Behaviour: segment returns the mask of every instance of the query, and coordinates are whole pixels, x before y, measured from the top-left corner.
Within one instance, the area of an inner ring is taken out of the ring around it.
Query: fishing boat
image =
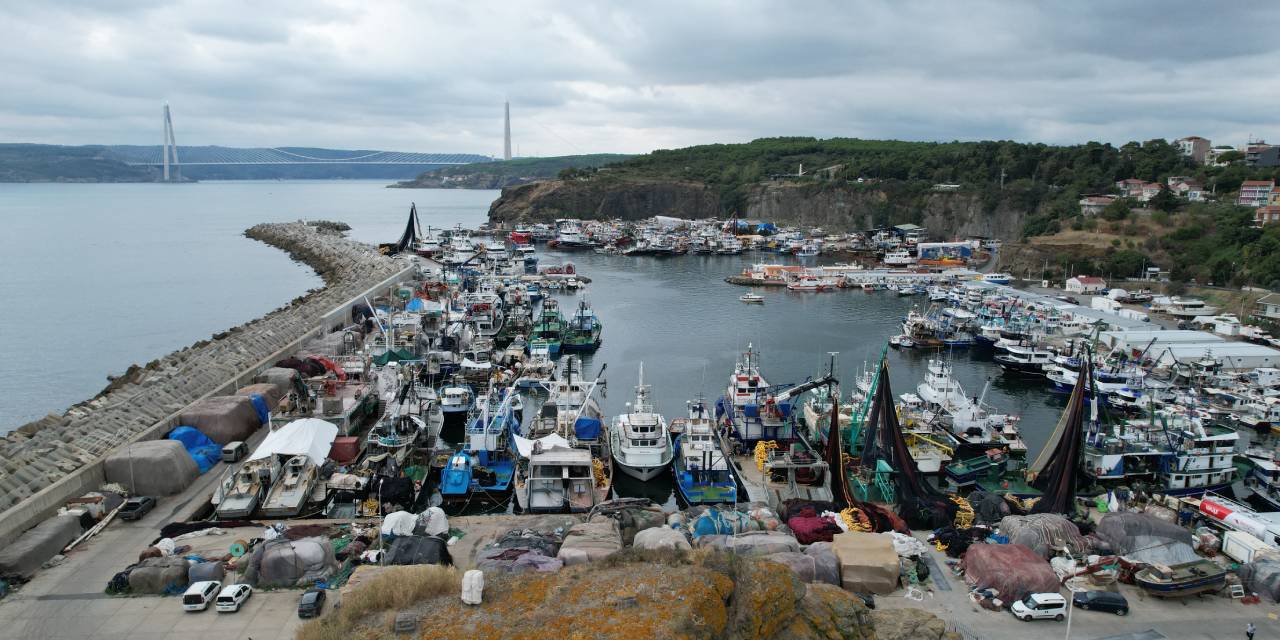
[[[1190,562],[1172,565],[1155,564],[1149,565],[1134,574],[1134,583],[1149,595],[1162,598],[1181,597],[1219,591],[1226,585],[1227,570],[1209,559],[1201,559]]]
[[[442,425],[441,430],[442,438],[450,442],[458,442],[462,440],[461,431],[465,426],[468,415],[474,407],[475,399],[475,393],[472,385],[460,383],[453,383],[442,387],[438,395],[440,408],[442,413]]]
[[[739,300],[748,304],[764,304],[764,297],[758,294],[752,293],[747,293],[739,297]]]
[[[441,472],[440,494],[445,504],[465,504],[479,501],[489,503],[506,502],[512,490],[516,464],[510,436],[514,425],[519,424],[511,406],[518,393],[512,387],[480,398],[477,402],[482,408],[467,427],[465,446],[451,456],[445,468]]]
[[[622,472],[640,481],[647,481],[665,471],[672,460],[673,454],[671,439],[666,420],[655,411],[650,398],[651,388],[643,382],[643,363],[641,363],[638,383],[635,389],[636,395],[634,403],[628,403],[629,411],[617,416],[611,426],[610,435],[610,444],[614,462]]]
[[[261,507],[261,516],[268,518],[287,518],[299,515],[310,498],[318,478],[318,466],[304,454],[291,456],[285,463],[279,480],[272,485],[266,498]]]
[[[551,356],[549,344],[546,340],[536,339],[529,342],[529,357],[517,365],[520,375],[516,383],[517,387],[521,389],[530,389],[540,387],[551,382],[554,378],[555,368],[555,363]]]
[[[1013,278],[1013,276],[1007,273],[989,273],[982,276],[982,281],[990,284],[1007,285]]]
[[[931,359],[927,366],[925,379],[918,386],[915,394],[902,394],[899,408],[907,425],[923,438],[930,438],[929,426],[937,427],[933,432],[947,441],[944,446],[964,445],[963,454],[974,454],[992,448],[1007,449],[1015,453],[1025,453],[1026,447],[1019,434],[1016,417],[993,412],[986,406],[985,398],[990,386],[989,380],[980,396],[970,398],[952,374],[951,365],[943,360]]]
[[[729,384],[725,395],[717,402],[716,409],[717,418],[730,426],[737,440],[749,446],[761,440],[789,440],[793,437],[791,416],[792,404],[788,401],[778,402],[771,391],[776,392],[782,389],[771,390],[766,380],[760,373],[757,354],[749,344],[729,378]]]
[[[1045,366],[1052,364],[1054,355],[1052,352],[1032,347],[1026,347],[1018,345],[1008,345],[1004,354],[996,355],[993,359],[1001,368],[1004,373],[1025,377],[1041,377],[1045,375]]]
[[[540,313],[531,333],[533,339],[545,342],[550,355],[553,359],[560,354],[564,336],[564,320],[559,310],[557,301],[552,298],[547,298],[543,300]]]
[[[575,374],[578,363],[578,356],[568,356],[563,374],[548,385],[549,396],[538,416],[516,440],[522,460],[516,470],[516,494],[518,506],[527,512],[582,512],[607,499],[612,487],[610,440],[604,434],[602,413],[593,395],[599,385],[604,366],[594,380],[589,381]]]
[[[584,298],[580,300],[577,309],[562,332],[562,350],[567,351],[594,351],[600,347],[602,340],[602,323]]]
[[[677,489],[682,500],[688,505],[711,504],[734,504],[737,500],[737,483],[730,471],[725,453],[721,448],[710,412],[702,398],[689,403],[688,416],[683,425],[682,432],[675,438],[673,468]]]
[[[824,291],[830,288],[826,282],[816,276],[807,274],[802,274],[795,278],[786,285],[788,290],[804,292],[819,292]]]
[[[248,461],[222,482],[216,511],[218,519],[230,520],[247,518],[253,515],[266,496],[272,484],[278,480],[282,467],[276,456],[269,457]]]
[[[1092,422],[1086,432],[1082,450],[1082,470],[1086,477],[1102,486],[1132,486],[1140,484],[1167,495],[1181,496],[1220,491],[1232,485],[1236,479],[1235,448],[1240,434],[1226,425],[1209,422],[1197,416],[1182,415],[1161,410],[1146,420],[1133,420],[1112,426],[1100,420]]]

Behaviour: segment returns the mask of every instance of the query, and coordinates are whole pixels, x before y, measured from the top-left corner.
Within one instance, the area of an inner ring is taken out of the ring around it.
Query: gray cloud
[[[305,145],[497,154],[501,146],[501,102],[511,99],[516,142],[524,154],[646,150],[781,135],[848,136],[934,140],[999,138],[1060,143],[1100,140],[1114,142],[1196,134],[1234,145],[1250,134],[1280,138],[1280,86],[1275,69],[1280,5],[1258,3],[1211,6],[1188,2],[850,2],[450,3],[333,1],[213,2],[118,0],[0,5],[0,140],[78,144],[158,142],[160,103],[171,102],[181,144]]]

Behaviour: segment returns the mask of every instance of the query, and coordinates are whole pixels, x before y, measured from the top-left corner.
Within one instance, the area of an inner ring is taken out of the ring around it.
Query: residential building
[[[1260,207],[1268,204],[1272,191],[1276,186],[1273,180],[1265,181],[1243,181],[1238,195],[1237,204],[1244,206]]]
[[[1258,207],[1255,214],[1255,226],[1261,227],[1265,225],[1280,222],[1280,205],[1268,205]]]
[[[1106,282],[1103,278],[1093,276],[1081,275],[1067,279],[1065,285],[1065,290],[1072,293],[1087,294],[1095,294],[1100,293],[1107,288]]]
[[[1220,162],[1218,158],[1223,154],[1228,152],[1239,151],[1231,146],[1224,145],[1211,148],[1206,154],[1205,163],[1214,166],[1225,166],[1226,163]]]
[[[1184,157],[1188,157],[1198,164],[1204,164],[1211,146],[1210,141],[1198,136],[1189,136],[1174,141],[1174,145],[1177,146],[1180,152]]]
[[[1140,198],[1142,194],[1143,187],[1147,184],[1145,181],[1133,178],[1116,181],[1116,188],[1123,197]]]
[[[1274,187],[1269,194],[1268,201],[1267,205],[1280,205],[1280,186]]]
[[[1085,196],[1078,201],[1082,215],[1091,216],[1099,215],[1105,208],[1117,199],[1115,196],[1105,195],[1100,196]]]
[[[1179,177],[1175,180],[1172,176],[1169,180],[1169,188],[1177,195],[1191,202],[1199,202],[1205,200],[1205,194],[1203,186],[1198,182],[1192,179],[1184,177]]]
[[[1245,155],[1245,162],[1248,167],[1273,167],[1280,166],[1280,146],[1267,144],[1264,140],[1260,140],[1255,142],[1251,142],[1246,146]]]
[[[1141,193],[1138,198],[1140,202],[1147,202],[1159,194],[1164,188],[1162,185],[1157,182],[1152,182],[1143,184]]]
[[[1259,314],[1265,317],[1273,319],[1280,319],[1280,294],[1276,293],[1270,293],[1257,300],[1256,305],[1259,310]]]

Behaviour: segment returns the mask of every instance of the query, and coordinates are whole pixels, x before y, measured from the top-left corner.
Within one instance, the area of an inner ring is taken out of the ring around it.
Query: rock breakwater
[[[344,238],[333,225],[298,222],[254,225],[244,235],[283,250],[321,274],[326,286],[312,290],[260,318],[232,328],[146,364],[131,366],[125,374],[114,378],[96,397],[75,405],[60,415],[50,415],[22,426],[0,440],[0,510],[5,512],[0,520],[12,520],[10,511],[37,493],[85,467],[97,463],[112,449],[153,429],[166,418],[193,401],[217,391],[231,379],[315,329],[326,314],[407,268],[407,263],[381,255],[373,247]]]

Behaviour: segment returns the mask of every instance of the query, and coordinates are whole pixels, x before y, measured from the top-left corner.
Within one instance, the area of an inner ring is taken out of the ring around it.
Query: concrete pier
[[[382,256],[371,246],[347,239],[331,229],[300,222],[264,224],[248,229],[245,235],[286,251],[318,272],[325,279],[325,287],[313,290],[261,318],[233,328],[142,366],[136,365],[105,388],[98,396],[72,407],[60,416],[52,415],[18,428],[0,441],[0,544],[5,544],[58,509],[66,500],[97,488],[103,483],[103,458],[126,443],[163,437],[174,425],[175,415],[190,403],[208,396],[230,393],[277,360],[293,352],[305,340],[349,321],[352,306],[410,276],[416,267],[406,260]]]

